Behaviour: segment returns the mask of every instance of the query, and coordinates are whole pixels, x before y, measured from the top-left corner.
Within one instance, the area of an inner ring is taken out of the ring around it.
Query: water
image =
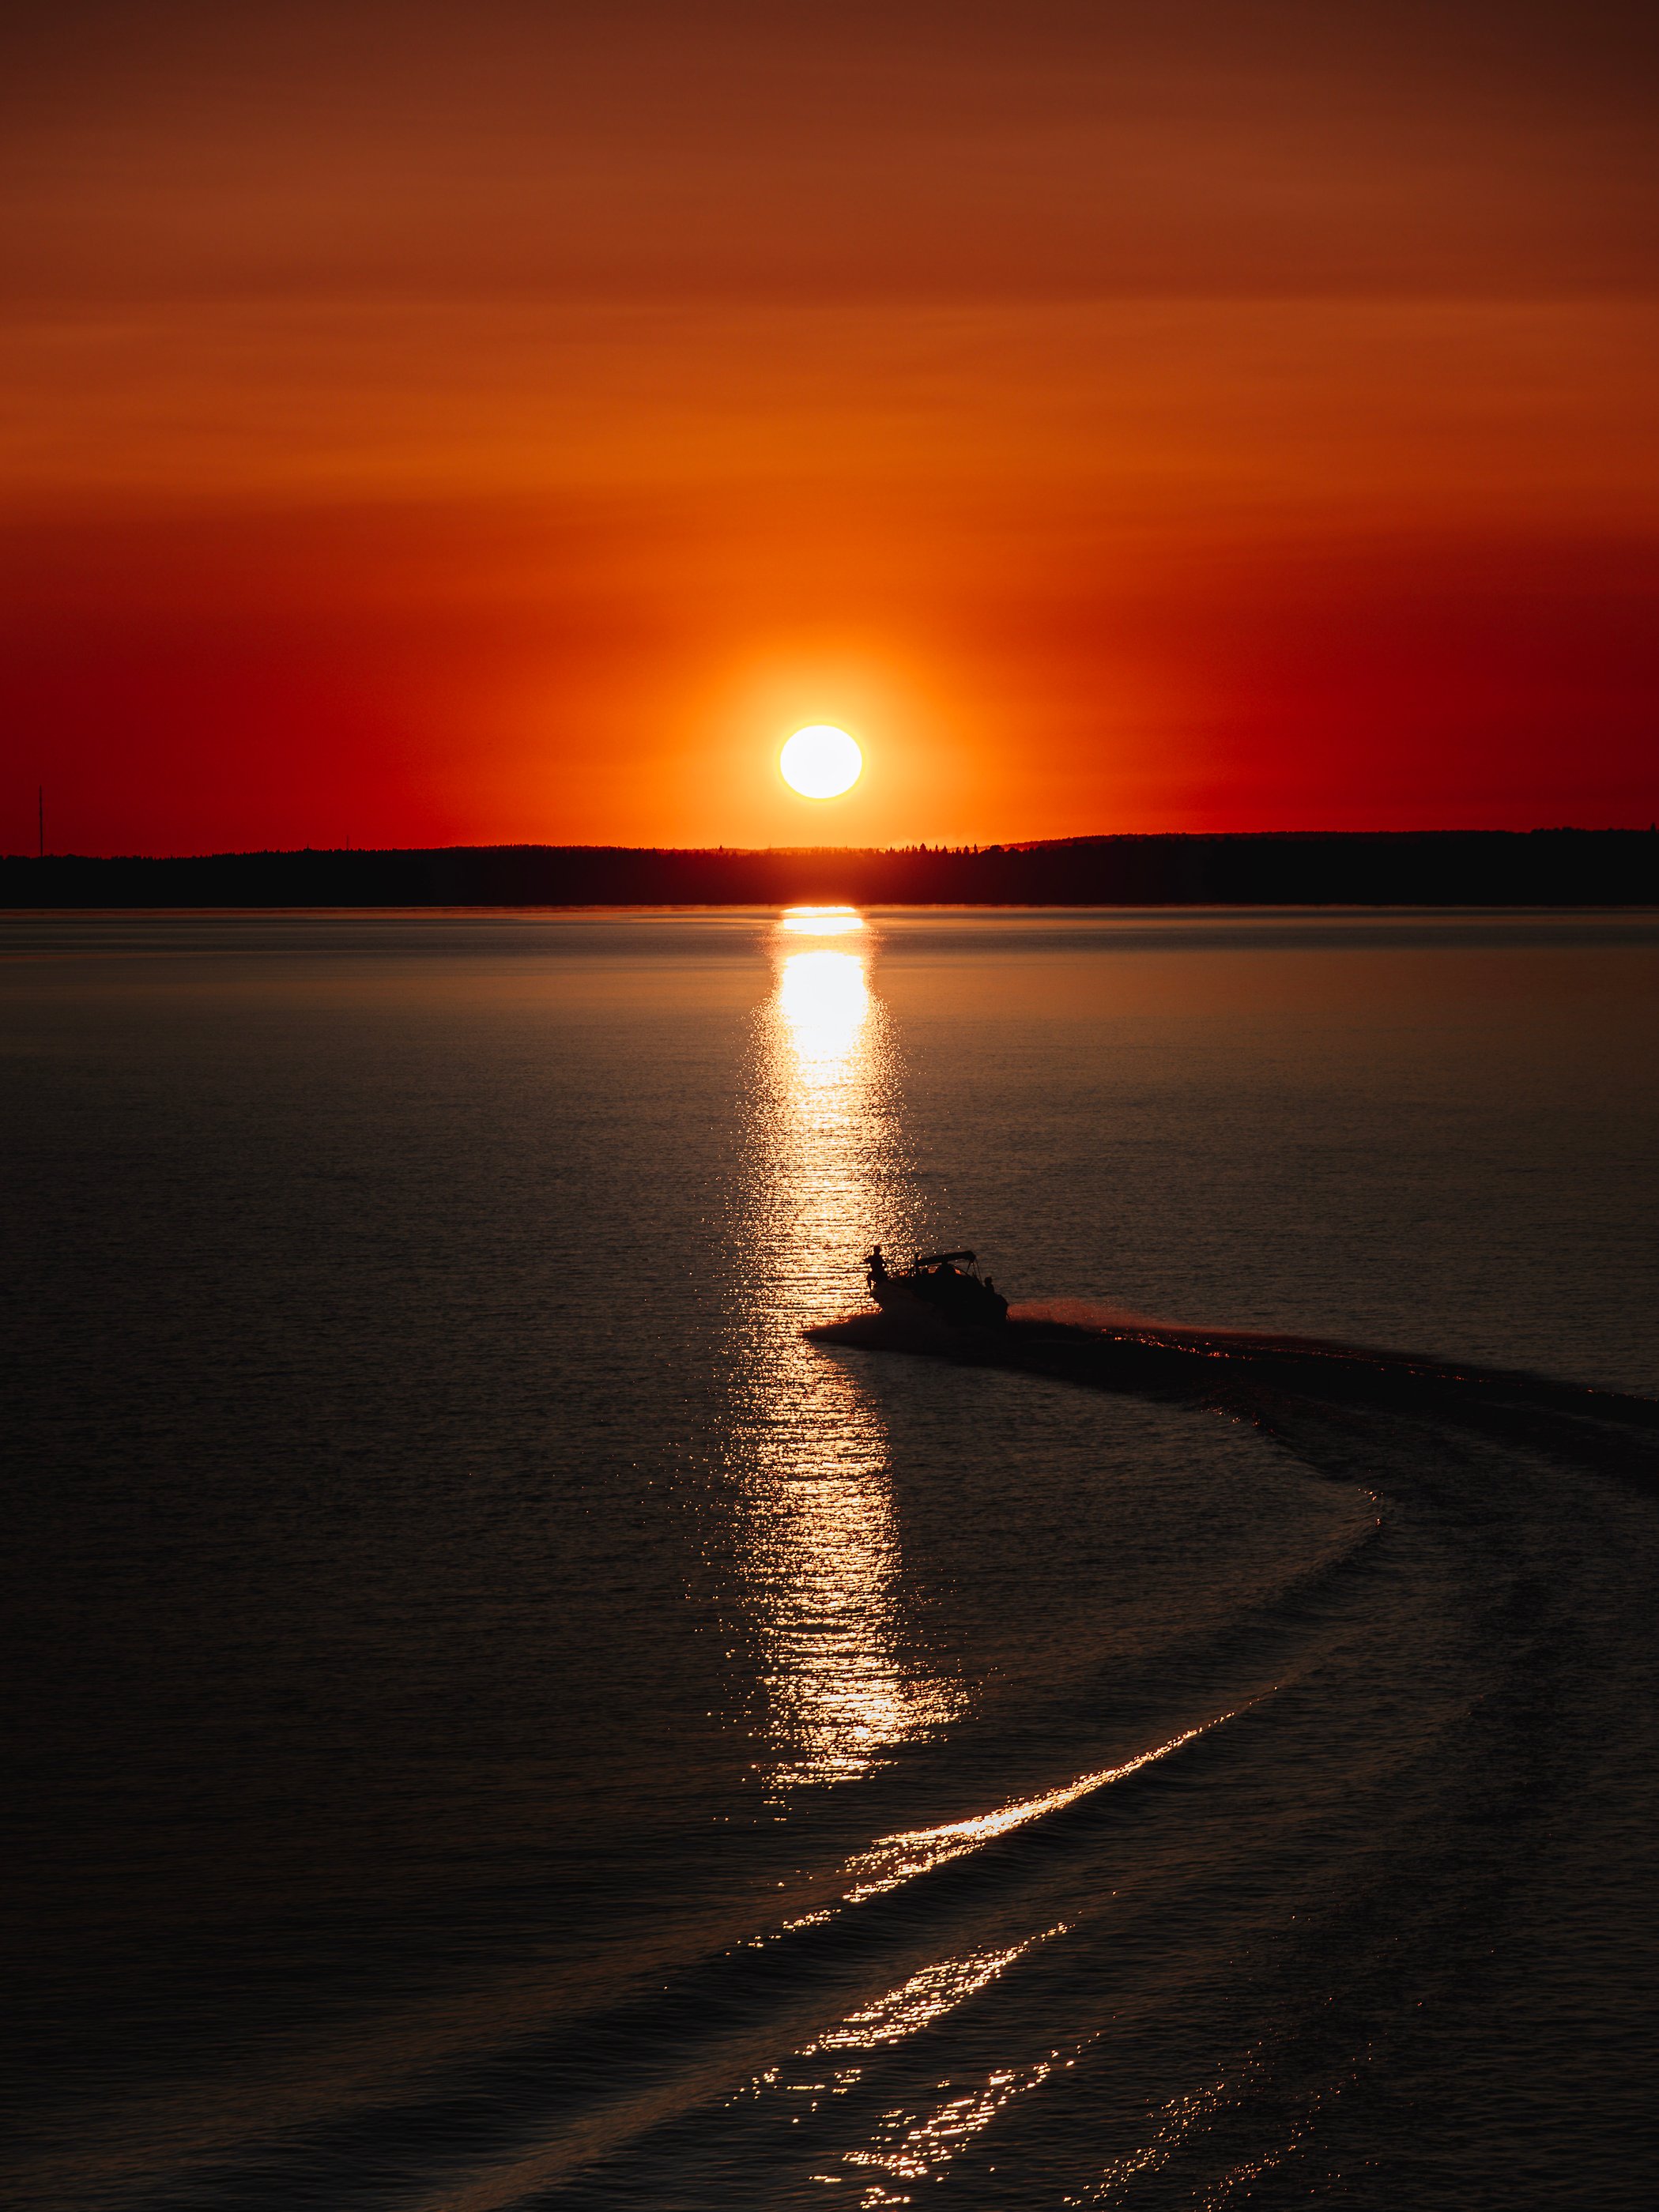
[[[8,2203],[32,2208],[647,2208],[1206,2206],[1618,2207],[1647,2202],[1656,1975],[1654,1432],[1604,1395],[1531,1406],[1458,1389],[1322,1390],[1222,1352],[1208,1397],[1163,1396],[804,1340],[854,1305],[869,1243],[974,1243],[1016,1302],[1345,1341],[1657,1395],[1653,917],[957,914],[13,918],[1,967],[11,1308],[9,1968]]]

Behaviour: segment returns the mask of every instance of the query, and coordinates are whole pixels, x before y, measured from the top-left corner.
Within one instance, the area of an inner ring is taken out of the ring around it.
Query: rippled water
[[[1658,921],[1642,916],[867,915],[12,919],[0,938],[12,1303],[9,2072],[20,2085],[7,2201],[30,2207],[645,2208],[1203,2206],[1613,2207],[1646,2203],[1655,2153],[1656,1497],[1655,1352]],[[1077,1359],[1044,1374],[805,1338],[860,1303],[859,1256],[874,1242],[974,1243],[1018,1305],[1098,1329],[1131,1315],[1206,1333],[1191,1388]],[[1583,1387],[1530,1394],[1518,1368]]]

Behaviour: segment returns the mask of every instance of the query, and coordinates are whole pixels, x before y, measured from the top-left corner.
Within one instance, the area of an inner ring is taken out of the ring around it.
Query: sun
[[[850,789],[862,773],[863,757],[860,746],[848,732],[832,725],[811,725],[796,731],[783,745],[778,764],[783,779],[797,793],[814,800],[836,798]]]

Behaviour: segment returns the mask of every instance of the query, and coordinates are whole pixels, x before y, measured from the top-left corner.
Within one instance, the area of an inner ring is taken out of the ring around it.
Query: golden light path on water
[[[896,1243],[909,1228],[900,1171],[903,1152],[884,1018],[870,980],[868,951],[801,941],[860,935],[865,923],[851,908],[792,909],[776,926],[773,991],[763,1014],[742,1227],[751,1252],[750,1311],[736,1390],[740,1559],[747,1605],[761,1643],[773,1780],[781,1785],[833,1782],[858,1775],[902,1743],[938,1729],[959,1706],[957,1687],[918,1663],[904,1620],[901,1549],[883,1419],[854,1375],[800,1337],[802,1325],[845,1310],[862,1295],[861,1255],[883,1236]]]
[[[965,1702],[960,1686],[928,1665],[905,1606],[900,1532],[882,1416],[854,1370],[801,1338],[802,1324],[837,1315],[860,1297],[862,1255],[876,1240],[902,1249],[915,1237],[901,1111],[883,1007],[872,981],[871,933],[852,909],[793,909],[775,927],[772,992],[762,1012],[740,1228],[748,1251],[746,1323],[733,1382],[738,1556],[744,1601],[762,1655],[770,1784],[779,1790],[848,1781],[952,1721]],[[738,2092],[732,2104],[775,2100],[807,2119],[826,2101],[850,2096],[890,2051],[938,2027],[1071,1929],[1059,1922],[933,1959],[852,2006]],[[862,2212],[913,2204],[919,2185],[942,2181],[1015,2104],[1080,2063],[1105,2030],[939,2081],[934,2095],[898,2102],[811,2179],[843,2188]],[[1133,1775],[1232,1717],[1226,1712],[1122,1760],[1016,1801],[878,1838],[842,1864],[840,1896],[754,1940],[760,1947],[823,1923]],[[1100,2176],[1098,2202],[1113,2202],[1117,2176]],[[1202,2124],[1200,2112],[1170,2123]]]
[[[846,935],[862,932],[866,927],[863,916],[854,909],[846,908],[807,906],[791,909],[781,917],[778,927],[783,934],[821,937]]]

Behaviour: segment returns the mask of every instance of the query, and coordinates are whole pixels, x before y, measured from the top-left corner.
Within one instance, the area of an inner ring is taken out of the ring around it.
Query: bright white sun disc
[[[800,795],[815,799],[835,798],[850,789],[861,773],[863,760],[860,746],[848,732],[832,725],[813,725],[799,729],[783,745],[778,766],[786,782]]]

